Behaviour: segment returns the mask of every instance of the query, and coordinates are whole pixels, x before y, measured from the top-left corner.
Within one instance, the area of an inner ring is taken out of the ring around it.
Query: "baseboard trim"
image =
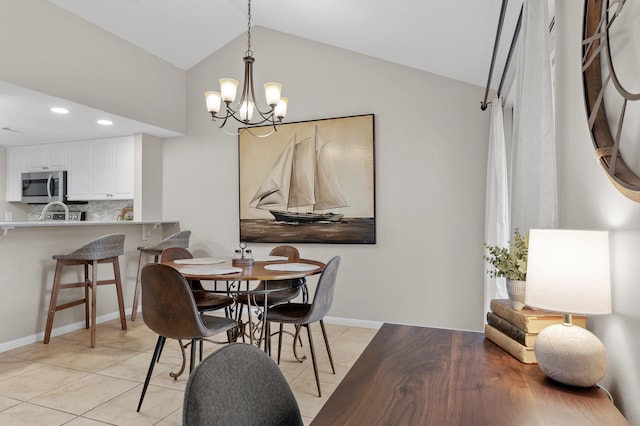
[[[331,317],[325,317],[324,322],[328,324],[333,324],[347,326],[352,327],[356,327],[374,329],[378,329],[385,323],[377,321],[363,320],[349,318]]]
[[[343,325],[343,326],[367,328],[372,329],[379,329],[383,324],[383,322],[337,317],[325,317],[324,322],[328,324]],[[39,333],[2,343],[0,343],[0,353],[4,352],[34,343],[43,341],[44,335],[44,331]],[[54,337],[85,328],[85,321],[70,324],[60,327],[52,329],[51,337]],[[98,324],[119,318],[119,314],[117,311],[97,317],[96,322]],[[131,313],[131,308],[125,311],[127,319]],[[140,308],[137,312],[141,313]]]
[[[4,343],[0,343],[0,353],[38,342],[42,342],[44,338],[44,331]],[[85,320],[60,327],[52,329],[51,337],[57,336],[85,328]],[[119,312],[114,312],[103,315],[96,318],[96,323],[98,324],[115,319],[119,318]],[[131,313],[131,309],[126,311],[126,317],[128,318]]]

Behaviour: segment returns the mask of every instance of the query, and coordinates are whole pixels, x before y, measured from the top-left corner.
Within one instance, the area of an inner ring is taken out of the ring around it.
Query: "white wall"
[[[134,216],[134,220],[154,220],[158,218],[162,218],[162,161],[163,140],[153,136],[145,134],[137,134],[135,137],[135,163]]]
[[[16,1],[2,0],[0,4],[0,80],[31,89],[163,128],[183,133],[185,124],[185,74],[182,70],[83,20],[46,0],[24,0]]]
[[[613,304],[613,315],[590,318],[590,327],[606,346],[608,361],[608,371],[603,383],[612,393],[618,406],[631,424],[640,425],[640,347],[640,281],[640,263],[637,258],[640,251],[640,204],[627,199],[614,188],[597,162],[588,127],[582,92],[580,39],[582,28],[581,21],[584,3],[580,0],[563,0],[556,3],[557,12],[556,21],[558,33],[557,76],[557,126],[558,130],[560,223],[561,228],[610,230]]]
[[[377,245],[336,245],[300,244],[301,255],[326,261],[335,254],[343,257],[335,301],[330,315],[335,317],[478,330],[482,327],[483,257],[485,171],[489,114],[480,110],[483,88],[452,80],[258,27],[253,29],[252,44],[255,57],[255,82],[278,81],[283,84],[283,95],[290,98],[288,122],[375,113],[375,145],[377,224]],[[226,76],[242,79],[242,57],[246,41],[243,35],[190,70],[188,74],[187,107],[187,136],[165,140],[164,154],[164,217],[179,217],[183,229],[192,229],[192,246],[217,256],[232,254],[238,243],[238,167],[237,138],[226,135],[213,124],[205,108],[203,91],[217,88],[217,79]],[[265,253],[276,244],[253,244],[254,251]]]

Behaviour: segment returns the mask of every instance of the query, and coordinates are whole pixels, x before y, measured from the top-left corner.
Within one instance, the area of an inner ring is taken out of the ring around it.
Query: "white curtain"
[[[533,228],[556,228],[558,218],[557,177],[554,113],[548,7],[548,1],[524,0],[522,25],[519,37],[518,59],[513,88],[513,138],[505,138],[504,110],[502,99],[495,99],[492,103],[492,111],[487,172],[485,224],[485,242],[490,245],[506,246],[512,240],[516,227],[524,233]],[[504,279],[491,279],[486,272],[487,267],[485,261],[485,312],[489,310],[490,299],[507,297]],[[510,150],[510,162],[506,157]]]
[[[523,16],[521,32],[519,40],[520,48],[516,73],[516,94],[514,108],[514,135],[512,149],[511,180],[511,226],[525,232],[532,228],[557,228],[557,175],[551,58],[549,31],[548,1],[525,0],[523,4]]]
[[[489,245],[507,246],[510,238],[510,213],[507,159],[503,112],[503,99],[497,98],[492,101],[490,130],[487,167],[485,221],[485,242]],[[507,298],[504,278],[491,278],[488,273],[488,266],[485,261],[485,313],[489,310],[490,299]]]

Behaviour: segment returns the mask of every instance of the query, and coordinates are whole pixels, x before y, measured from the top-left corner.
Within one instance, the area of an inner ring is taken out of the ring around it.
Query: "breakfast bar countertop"
[[[0,222],[0,229],[8,230],[9,229],[35,227],[53,227],[84,226],[107,225],[155,225],[178,224],[180,221],[174,220],[157,219],[159,220],[127,220],[97,221],[74,221],[52,220],[42,221],[38,220],[26,221],[20,221]]]

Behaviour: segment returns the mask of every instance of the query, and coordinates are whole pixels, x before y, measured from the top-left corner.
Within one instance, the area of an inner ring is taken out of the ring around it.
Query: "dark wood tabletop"
[[[596,387],[578,388],[562,385],[547,378],[535,364],[523,364],[484,337],[484,333],[388,324],[384,324],[315,418],[312,425],[542,425],[630,425],[602,390]]]

